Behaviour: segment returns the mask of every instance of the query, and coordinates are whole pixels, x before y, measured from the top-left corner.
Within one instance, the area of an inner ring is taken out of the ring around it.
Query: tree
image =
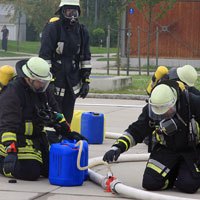
[[[110,1],[116,4],[116,6],[117,16],[116,16],[118,28],[117,41],[117,74],[119,77],[120,73],[120,68],[121,64],[120,57],[120,40],[121,26],[122,14],[123,12],[126,8],[129,2],[133,1],[131,0],[112,0]]]
[[[7,17],[11,17],[11,19],[9,19],[13,22],[16,22],[17,20],[18,26],[17,41],[17,45],[16,50],[19,51],[19,43],[20,33],[20,29],[21,19],[23,11],[23,6],[24,0],[18,0],[12,1],[4,0],[0,0],[0,3],[5,4],[6,7],[8,11],[8,13]],[[14,14],[15,15],[11,16],[11,13],[14,9]],[[8,6],[9,5],[11,6]]]
[[[169,10],[170,9],[175,5],[176,1],[174,0],[135,0],[137,8],[143,13],[146,20],[147,20],[148,26],[148,32],[147,49],[147,75],[149,75],[149,51],[150,47],[151,31],[151,22],[163,17]],[[160,9],[155,9],[155,8],[159,8]]]
[[[19,46],[20,30],[21,18],[23,13],[26,14],[27,19],[27,23],[32,24],[37,32],[40,33],[45,25],[49,20],[50,18],[54,16],[55,12],[58,7],[60,0],[36,0],[38,1],[32,0],[0,0],[0,3],[2,3],[6,5],[11,5],[13,6],[8,6],[8,16],[11,16],[11,12],[14,8],[14,14],[11,18],[11,21],[17,21],[18,23],[17,45],[17,51],[19,51]]]

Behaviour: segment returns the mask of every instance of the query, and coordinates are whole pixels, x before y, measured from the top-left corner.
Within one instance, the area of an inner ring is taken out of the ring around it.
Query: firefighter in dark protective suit
[[[91,62],[90,64],[91,56],[89,42],[89,34],[87,30],[83,24],[79,24],[78,18],[80,14],[80,5],[79,0],[62,0],[59,6],[59,10],[55,13],[60,15],[56,20],[51,20],[45,27],[42,33],[41,46],[39,56],[46,60],[51,66],[51,71],[55,80],[55,97],[65,117],[69,123],[71,123],[74,107],[75,101],[78,96],[85,98],[89,91],[89,85],[90,81],[89,76],[91,72]]]
[[[200,140],[198,123],[200,125],[200,96],[189,93],[186,89],[182,91],[179,87],[179,85],[176,81],[170,80],[161,82],[153,89],[148,101],[137,121],[131,124],[122,136],[115,142],[110,150],[105,153],[103,160],[109,162],[116,161],[122,152],[127,151],[130,147],[134,146],[138,143],[142,143],[145,137],[152,134],[152,139],[157,142],[152,149],[143,177],[143,187],[148,190],[154,190],[167,189],[174,186],[182,192],[191,193],[195,193],[200,186],[200,148],[199,144]]]
[[[52,75],[50,71],[49,64],[41,58],[37,57],[30,58],[32,59],[19,61],[16,65],[17,77],[11,81],[5,89],[0,94],[0,140],[0,173],[8,177],[14,177],[18,179],[29,180],[35,180],[41,176],[48,177],[49,155],[49,142],[45,131],[44,126],[54,127],[57,131],[58,136],[62,139],[60,135],[69,139],[83,139],[78,133],[73,135],[73,132],[70,132],[69,128],[63,115],[59,113],[60,110],[49,85],[52,78]]]

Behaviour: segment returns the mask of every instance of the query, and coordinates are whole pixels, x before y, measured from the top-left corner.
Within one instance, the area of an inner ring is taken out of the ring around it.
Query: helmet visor
[[[50,82],[51,81],[43,80],[31,80],[30,78],[30,86],[33,91],[37,93],[45,92]]]
[[[174,99],[173,98],[170,102],[163,104],[155,104],[151,103],[150,97],[148,101],[149,111],[149,117],[154,120],[157,121],[157,120],[160,121],[160,120],[172,118],[175,115],[176,111],[176,105],[174,101],[176,100]]]
[[[63,16],[64,14],[65,18],[70,19],[77,19],[79,17],[79,13],[77,9],[72,9],[66,8],[68,9],[63,9]]]

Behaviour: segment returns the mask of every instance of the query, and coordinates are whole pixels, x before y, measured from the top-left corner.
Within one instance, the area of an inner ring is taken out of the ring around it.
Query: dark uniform
[[[195,136],[195,140],[191,142],[189,131],[189,110],[187,97],[185,92],[181,92],[176,105],[176,113],[175,117],[178,118],[178,130],[174,132],[171,136],[161,133],[157,131],[158,123],[149,118],[148,105],[144,107],[142,112],[137,121],[131,124],[125,132],[123,136],[118,139],[113,146],[118,148],[121,150],[120,153],[127,151],[130,147],[143,142],[144,138],[153,134],[153,139],[158,142],[154,147],[151,153],[144,173],[143,180],[143,188],[150,190],[156,190],[169,188],[175,185],[179,189],[185,192],[192,193],[196,192],[200,186],[200,167],[199,163],[200,155],[200,148],[199,141],[200,143],[199,129],[197,135]],[[196,121],[200,125],[200,97],[193,94],[189,93],[190,110]],[[105,153],[104,160],[107,161],[113,160],[109,159]]]
[[[7,86],[7,87],[0,95],[0,132],[1,136],[0,151],[0,172],[6,176],[10,176],[10,174],[5,174],[5,171],[3,169],[4,158],[7,156],[6,151],[6,147],[10,145],[12,142],[16,142],[17,151],[18,149],[17,156],[18,158],[16,164],[15,169],[12,175],[16,178],[26,180],[35,180],[41,175],[48,177],[49,153],[49,146],[45,131],[44,130],[44,124],[42,120],[38,116],[38,110],[42,108],[46,102],[46,100],[53,110],[58,112],[60,111],[52,93],[48,87],[45,93],[35,93],[27,84],[23,78],[17,78]]]
[[[59,20],[47,24],[42,33],[41,46],[39,56],[46,60],[52,66],[51,71],[55,79],[55,97],[58,102],[67,121],[71,123],[74,108],[75,100],[80,94],[80,91],[85,80],[88,79],[91,72],[91,63],[90,65],[91,56],[89,42],[89,34],[86,28],[77,21],[77,22],[72,25],[61,15]]]
[[[3,50],[7,51],[7,44],[9,31],[6,27],[5,29],[1,30],[2,34],[2,48]]]

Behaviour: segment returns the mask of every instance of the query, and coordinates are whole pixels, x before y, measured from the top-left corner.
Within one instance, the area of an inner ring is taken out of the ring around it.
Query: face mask
[[[79,13],[77,9],[63,9],[62,12],[65,18],[70,20],[71,22],[75,22],[78,18],[79,17]]]

